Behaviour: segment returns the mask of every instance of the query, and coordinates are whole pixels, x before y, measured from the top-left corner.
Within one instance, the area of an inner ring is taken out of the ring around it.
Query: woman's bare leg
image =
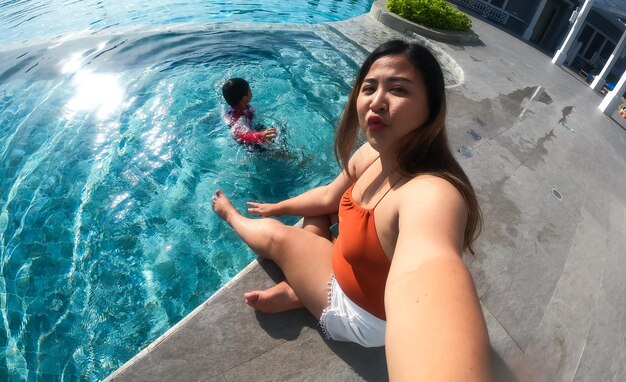
[[[325,238],[328,240],[332,241],[333,237],[329,227],[334,224],[338,221],[337,213],[332,215],[326,215],[311,217],[304,217],[303,222],[303,229],[307,230],[317,235]]]
[[[221,191],[217,191],[213,199],[213,207],[216,213],[229,224],[246,244],[256,253],[260,256],[274,261],[281,268],[287,279],[288,285],[279,285],[264,292],[270,293],[262,298],[261,294],[248,296],[253,304],[275,311],[291,309],[296,306],[298,302],[303,305],[318,319],[324,309],[328,304],[327,297],[328,290],[327,285],[332,273],[332,264],[331,259],[332,243],[328,240],[306,230],[285,225],[276,220],[267,218],[257,219],[250,219],[240,214]],[[297,297],[297,301],[291,298],[284,298],[289,289],[285,287],[291,287]],[[271,300],[275,300],[270,304],[263,303]]]
[[[304,306],[291,287],[285,280],[278,284],[265,290],[257,290],[246,292],[244,298],[247,304],[257,310],[267,313],[279,313],[285,311],[304,307]],[[334,216],[327,215],[312,217],[304,217],[302,228],[328,240],[332,240],[332,234],[329,227],[339,220],[335,213]]]
[[[300,300],[291,286],[286,281],[282,281],[278,284],[265,290],[259,290],[247,292],[244,295],[245,302],[250,306],[257,310],[267,313],[278,313],[290,310],[304,307],[303,303]]]

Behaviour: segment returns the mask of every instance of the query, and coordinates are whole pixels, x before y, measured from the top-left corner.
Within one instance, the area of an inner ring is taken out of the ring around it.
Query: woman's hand
[[[252,214],[258,215],[263,217],[274,216],[278,216],[277,211],[276,204],[272,203],[268,203],[246,202],[249,207],[247,211]]]

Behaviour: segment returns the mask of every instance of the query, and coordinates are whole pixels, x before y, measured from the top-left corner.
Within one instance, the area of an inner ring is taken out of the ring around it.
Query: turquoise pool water
[[[161,10],[154,25],[137,27],[115,26],[73,35],[54,37],[18,38],[29,41],[0,48],[0,380],[95,381],[104,378],[217,290],[251,260],[254,256],[210,210],[211,195],[218,186],[230,195],[235,205],[243,210],[246,200],[277,201],[331,180],[337,171],[331,148],[334,131],[362,52],[324,25],[236,23],[188,23],[185,16],[175,17],[176,2],[169,2],[166,22]],[[221,82],[234,75],[247,78],[252,85],[259,121],[281,130],[277,146],[265,152],[249,152],[234,142],[222,121]],[[95,2],[66,2],[69,15],[79,14],[79,4],[96,9]],[[11,9],[39,3],[26,1],[0,6],[2,20]],[[123,7],[127,15],[131,3],[165,10],[165,2],[130,2]],[[110,16],[122,11],[111,3],[104,2]],[[42,24],[47,12],[30,20]],[[328,2],[349,9],[351,2]],[[49,6],[33,7],[33,15]],[[132,24],[133,20],[121,19],[118,24]],[[189,11],[192,1],[180,6]]]
[[[14,0],[0,3],[0,43],[15,42],[39,38],[48,39],[52,36],[99,31],[126,26],[149,25],[168,25],[186,22],[210,23],[215,22],[236,22],[303,23],[310,24],[348,19],[368,12],[374,0],[295,0],[291,1],[277,0],[131,0],[63,0],[59,1],[39,0]]]

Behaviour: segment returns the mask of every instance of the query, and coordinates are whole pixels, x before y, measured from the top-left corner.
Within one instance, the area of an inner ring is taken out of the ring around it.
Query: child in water
[[[250,104],[252,97],[251,88],[246,80],[239,78],[232,78],[225,83],[222,88],[223,95],[226,101],[230,106],[225,115],[225,121],[231,128],[236,140],[240,143],[248,145],[258,145],[268,142],[278,134],[275,128],[270,128],[259,131],[253,130],[254,109]]]

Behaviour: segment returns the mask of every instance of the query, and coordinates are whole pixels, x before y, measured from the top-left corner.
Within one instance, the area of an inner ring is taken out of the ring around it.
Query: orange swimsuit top
[[[363,208],[353,200],[352,195],[354,184],[343,194],[339,208],[339,235],[334,244],[332,260],[334,275],[339,285],[348,298],[359,306],[380,319],[386,320],[384,304],[384,294],[386,282],[390,267],[390,263],[381,245],[377,235],[374,219],[374,208],[370,209]]]

